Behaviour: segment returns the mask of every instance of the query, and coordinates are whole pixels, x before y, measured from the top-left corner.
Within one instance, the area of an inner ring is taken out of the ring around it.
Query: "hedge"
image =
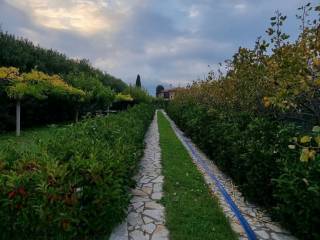
[[[108,117],[97,117],[57,130],[47,139],[34,139],[33,144],[24,149],[15,148],[15,142],[0,150],[0,231],[2,239],[100,239],[108,236],[112,230],[125,216],[130,197],[129,190],[134,184],[131,178],[135,172],[137,163],[142,155],[144,145],[143,141],[145,133],[151,121],[155,109],[149,105],[139,105],[126,112]]]
[[[246,198],[269,210],[273,217],[302,239],[320,239],[320,233],[319,225],[320,221],[320,159],[318,155],[315,160],[308,162],[301,162],[299,159],[300,149],[290,150],[288,146],[291,138],[299,134],[299,129],[294,125],[278,121],[266,116],[255,116],[251,114],[240,112],[221,112],[199,105],[172,101],[167,108],[167,112],[177,123],[219,167],[223,171],[231,177]]]

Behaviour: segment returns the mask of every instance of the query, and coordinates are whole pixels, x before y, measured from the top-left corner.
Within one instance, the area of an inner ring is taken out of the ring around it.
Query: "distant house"
[[[182,88],[173,88],[171,89],[165,89],[159,92],[157,95],[158,98],[163,98],[165,100],[170,100],[174,99],[176,92],[180,89]]]

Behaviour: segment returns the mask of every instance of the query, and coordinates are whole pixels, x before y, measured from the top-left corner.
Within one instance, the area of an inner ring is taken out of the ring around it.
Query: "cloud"
[[[301,5],[301,0],[213,0],[160,0],[31,0],[0,0],[0,21],[4,29],[19,36],[24,36],[44,47],[56,49],[71,57],[87,58],[96,66],[130,83],[134,83],[138,72],[142,77],[142,84],[153,93],[157,84],[185,85],[198,78],[202,78],[210,70],[209,65],[214,69],[218,69],[218,63],[230,58],[240,45],[246,47],[253,47],[256,37],[263,35],[275,10],[279,9],[288,15],[288,22],[285,26],[285,30],[291,35],[296,35],[298,27],[294,19],[297,7]]]
[[[247,9],[247,5],[242,3],[241,3],[234,5],[234,9],[241,12],[245,12]]]
[[[189,16],[190,18],[194,18],[198,16],[200,13],[198,9],[193,5],[189,10]]]
[[[94,34],[103,31],[112,32],[126,15],[130,14],[130,8],[133,4],[124,4],[119,1],[87,0],[68,0],[70,1],[58,0],[53,1],[47,0],[4,0],[9,4],[28,14],[33,20],[37,24],[46,28],[60,30],[77,32],[83,34]],[[131,2],[137,2],[136,0]]]

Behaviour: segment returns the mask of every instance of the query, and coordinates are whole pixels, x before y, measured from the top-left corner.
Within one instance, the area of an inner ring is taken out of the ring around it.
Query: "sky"
[[[295,41],[299,28],[299,24],[295,17],[298,7],[307,2],[302,0],[0,0],[0,24],[2,29],[18,36],[27,38],[40,46],[57,50],[72,58],[84,58],[89,59],[92,65],[121,79],[130,84],[134,84],[138,73],[141,77],[142,85],[153,95],[157,85],[161,84],[167,87],[183,86],[205,76],[210,70],[218,68],[218,63],[231,58],[240,46],[252,48],[258,36],[267,37],[265,31],[269,25],[269,20],[277,9],[287,15],[288,19],[284,29]],[[311,0],[313,4],[319,0]]]

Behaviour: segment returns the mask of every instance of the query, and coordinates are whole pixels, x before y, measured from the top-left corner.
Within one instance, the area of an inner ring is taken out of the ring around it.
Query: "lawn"
[[[21,136],[17,137],[14,132],[1,134],[0,137],[0,152],[5,150],[6,148],[11,147],[14,145],[16,150],[20,150],[33,148],[37,148],[38,146],[39,141],[45,142],[53,135],[58,131],[68,127],[70,125],[56,125],[52,124],[52,125],[24,130],[21,132]]]
[[[160,144],[162,151],[163,174],[165,178],[164,187],[164,197],[162,201],[166,209],[166,224],[170,232],[170,239],[175,240],[184,240],[189,239],[196,240],[211,239],[220,240],[237,239],[237,235],[232,230],[228,221],[224,215],[218,203],[217,199],[212,196],[202,176],[193,163],[186,150],[173,131],[168,121],[161,112],[158,112],[158,120],[160,136]]]

